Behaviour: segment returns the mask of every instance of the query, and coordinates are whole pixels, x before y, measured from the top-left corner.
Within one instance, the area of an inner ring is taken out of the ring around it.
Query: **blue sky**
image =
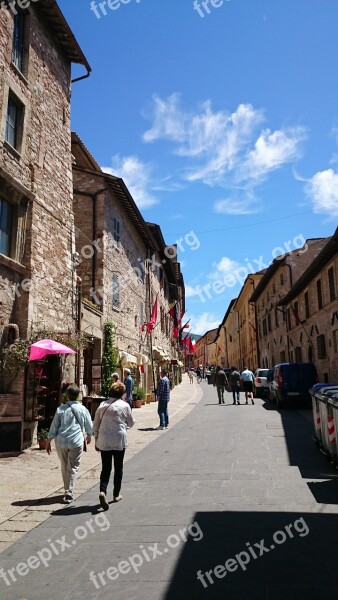
[[[168,245],[179,241],[179,255],[186,284],[188,317],[196,334],[219,325],[231,299],[238,295],[245,273],[268,265],[273,256],[301,245],[303,238],[332,236],[338,221],[338,38],[337,34],[338,4],[336,0],[229,0],[210,0],[206,8],[199,1],[199,10],[194,9],[193,0],[132,0],[124,4],[114,0],[114,11],[106,5],[106,16],[98,6],[99,19],[90,8],[90,0],[59,0],[59,4],[93,69],[90,79],[74,84],[72,96],[72,125],[102,167],[124,179],[145,219],[160,224]],[[82,71],[75,66],[74,76]]]

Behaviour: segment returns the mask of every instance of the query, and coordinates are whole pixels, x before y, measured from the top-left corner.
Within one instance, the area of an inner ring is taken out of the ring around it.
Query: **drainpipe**
[[[82,281],[78,275],[76,280],[77,286],[77,333],[81,336],[82,318]],[[76,362],[76,383],[79,387],[80,384],[81,368],[81,351],[79,346],[77,351]]]

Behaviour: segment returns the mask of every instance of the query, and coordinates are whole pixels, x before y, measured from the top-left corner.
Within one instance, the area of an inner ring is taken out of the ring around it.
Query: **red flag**
[[[176,338],[179,336],[179,325],[177,313],[177,309],[176,304],[174,306],[170,308],[169,313],[170,315],[173,319],[173,337]]]
[[[157,296],[154,305],[152,309],[151,318],[149,322],[143,324],[142,327],[142,333],[146,327],[147,328],[147,332],[150,334],[156,325],[158,308],[158,301]]]

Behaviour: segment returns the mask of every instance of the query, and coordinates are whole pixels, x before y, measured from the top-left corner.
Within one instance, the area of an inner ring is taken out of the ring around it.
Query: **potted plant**
[[[135,392],[133,395],[133,407],[136,408],[141,408],[143,402],[145,398],[145,392],[144,388],[138,386],[135,388]]]
[[[48,437],[49,437],[49,430],[45,429],[40,429],[37,434],[37,437],[40,449],[46,449]]]

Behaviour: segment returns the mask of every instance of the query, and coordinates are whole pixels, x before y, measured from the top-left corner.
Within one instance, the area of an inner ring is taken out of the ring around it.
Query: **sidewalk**
[[[50,517],[52,512],[59,509],[63,493],[62,481],[59,462],[53,443],[51,456],[37,446],[27,450],[18,457],[0,459],[0,553],[20,538],[26,533]],[[157,403],[152,402],[139,409],[133,409],[133,415],[136,421],[134,427],[128,431],[128,447],[125,459],[125,463],[149,444],[158,438],[164,432],[152,430],[160,424],[157,412]],[[170,427],[174,426],[191,411],[202,395],[201,387],[194,381],[194,386],[190,385],[188,376],[184,374],[182,383],[171,392],[171,398],[169,406]],[[75,499],[98,483],[101,469],[100,454],[96,452],[93,441],[88,447],[88,452],[83,454],[81,462],[80,474],[77,480],[74,497]],[[50,503],[46,506],[46,498],[50,498]]]

